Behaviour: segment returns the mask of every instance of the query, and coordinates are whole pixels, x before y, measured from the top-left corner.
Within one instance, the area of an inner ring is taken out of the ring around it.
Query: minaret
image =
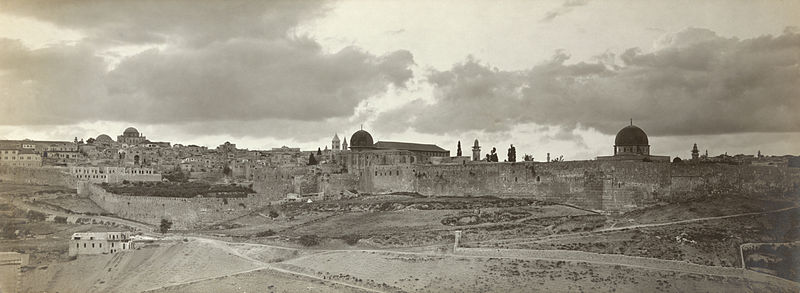
[[[341,147],[343,148],[341,149],[346,151],[348,148],[348,146],[346,138],[345,139],[344,137],[343,142]]]
[[[692,159],[693,160],[698,160],[699,158],[699,151],[697,147],[697,146],[696,142],[693,146],[691,153]]]
[[[332,140],[332,146],[331,148],[332,152],[337,152],[341,150],[341,146],[339,137],[338,136],[336,133]]]
[[[475,138],[474,144],[472,148],[472,160],[475,161],[479,161],[481,160],[480,151],[479,141],[476,139]]]

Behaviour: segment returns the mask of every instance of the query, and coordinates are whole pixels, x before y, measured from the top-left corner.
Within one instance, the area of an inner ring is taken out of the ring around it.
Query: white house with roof
[[[134,248],[133,242],[131,237],[130,232],[82,232],[80,233],[74,233],[70,239],[69,248],[69,255],[72,256],[84,254],[103,254],[114,253],[126,250],[130,250]]]

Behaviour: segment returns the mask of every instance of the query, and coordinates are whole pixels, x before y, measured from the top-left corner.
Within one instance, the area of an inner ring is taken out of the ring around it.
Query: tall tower
[[[338,136],[336,133],[332,140],[332,146],[331,148],[332,152],[337,152],[341,150],[341,146],[339,137]]]
[[[472,160],[475,161],[480,161],[481,159],[479,141],[476,139],[475,138],[474,144],[472,148]]]
[[[342,150],[346,150],[348,149],[348,145],[347,143],[346,136],[343,140],[343,142],[341,146],[342,148]]]
[[[698,160],[699,158],[699,151],[697,147],[696,142],[693,146],[691,153],[692,159],[693,160]]]

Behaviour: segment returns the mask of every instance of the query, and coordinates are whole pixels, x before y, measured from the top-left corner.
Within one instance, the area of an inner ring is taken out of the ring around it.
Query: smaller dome
[[[634,125],[629,125],[620,130],[616,136],[615,141],[615,146],[644,146],[649,145],[648,137],[645,132],[640,128]]]
[[[371,134],[364,130],[360,130],[351,135],[350,146],[352,148],[370,148],[374,147],[374,143]]]
[[[125,129],[123,133],[123,136],[130,137],[138,137],[139,135],[139,133],[137,129],[133,127],[129,127]]]
[[[96,142],[103,143],[108,143],[113,142],[113,141],[111,137],[105,134],[102,134],[98,136],[97,137],[95,140]]]

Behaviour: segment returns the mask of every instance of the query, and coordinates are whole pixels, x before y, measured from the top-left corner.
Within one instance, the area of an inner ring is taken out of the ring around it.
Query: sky
[[[710,154],[800,154],[800,75],[800,1],[656,1],[638,0],[580,1],[463,1],[80,1],[0,0],[0,139],[73,140],[106,134],[115,137],[131,125],[151,140],[214,147],[227,141],[252,150],[286,146],[308,149],[328,147],[334,134],[347,138],[362,126],[375,140],[434,143],[454,153],[459,140],[466,155],[476,138],[485,152],[495,146],[502,155],[512,143],[519,157],[527,153],[542,161],[549,154],[569,160],[582,160],[611,154],[615,134],[632,121],[649,135],[652,154],[688,157],[693,143]]]

